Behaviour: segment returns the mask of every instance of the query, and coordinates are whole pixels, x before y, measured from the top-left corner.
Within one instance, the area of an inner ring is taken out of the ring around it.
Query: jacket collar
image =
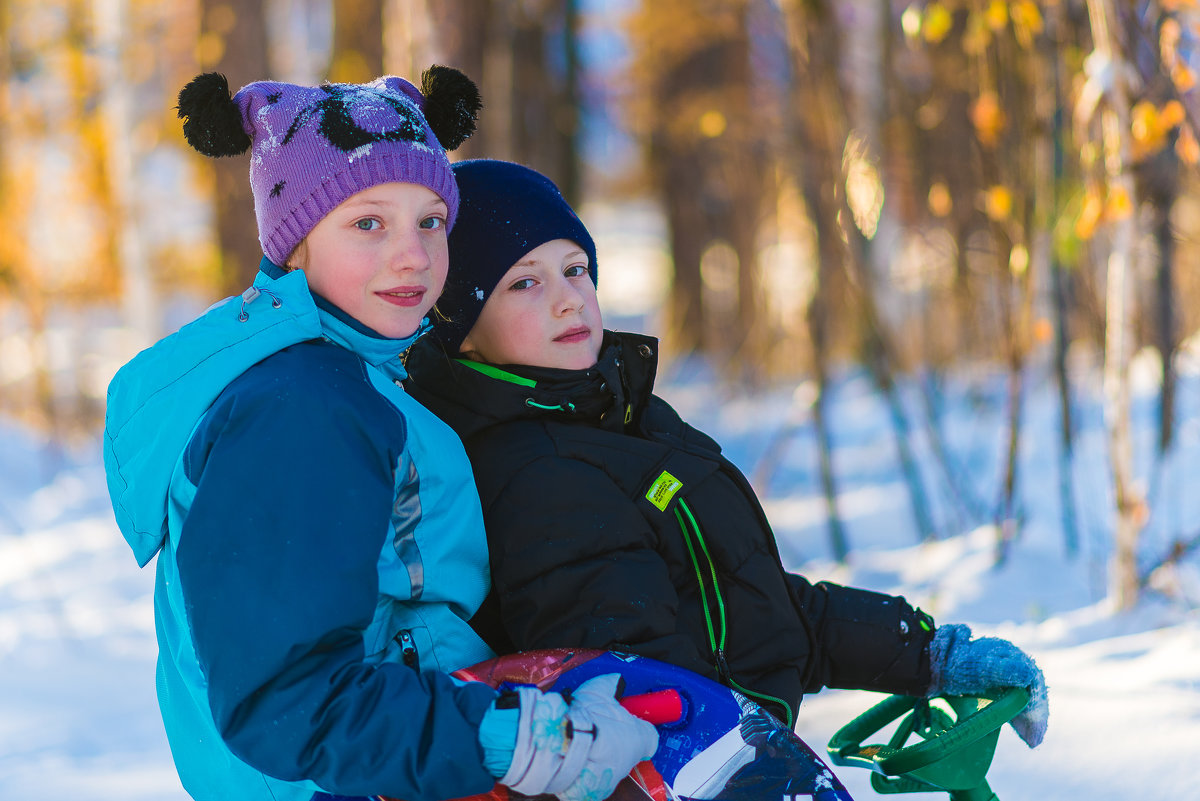
[[[423,335],[432,329],[428,319],[423,320],[414,334],[401,340],[386,337],[360,322],[315,292],[309,290],[317,309],[324,338],[354,352],[374,367],[381,369],[393,380],[403,380],[407,375],[402,360],[403,354]],[[272,279],[280,278],[289,272],[265,257],[260,264],[260,271]]]
[[[599,361],[587,370],[565,370],[512,365],[484,365],[450,357],[430,338],[414,347],[408,360],[410,393],[440,416],[463,438],[495,424],[522,419],[549,419],[586,424],[621,431],[636,424],[652,393],[657,363],[657,340],[644,335],[606,331]]]

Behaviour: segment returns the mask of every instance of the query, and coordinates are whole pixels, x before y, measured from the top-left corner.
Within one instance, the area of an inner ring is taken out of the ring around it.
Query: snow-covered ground
[[[1081,534],[1079,555],[1065,556],[1058,504],[1056,412],[1052,384],[1042,379],[1029,391],[1020,471],[1019,531],[1004,567],[994,568],[995,528],[970,505],[995,506],[1004,397],[1002,380],[984,373],[960,375],[940,385],[940,419],[959,492],[972,497],[956,510],[921,423],[914,443],[940,540],[919,544],[885,409],[862,377],[849,372],[837,382],[832,412],[843,515],[853,551],[847,566],[830,560],[805,396],[788,388],[742,395],[721,387],[706,371],[680,363],[667,371],[661,390],[689,419],[714,435],[759,486],[789,566],[808,575],[905,595],[943,621],[967,622],[978,632],[1008,637],[1037,656],[1050,684],[1051,719],[1046,742],[1031,752],[1006,730],[988,778],[1001,800],[1200,798],[1200,622],[1197,559],[1155,577],[1156,590],[1132,613],[1114,614],[1105,599],[1108,499],[1104,442],[1095,386],[1081,381],[1075,479]],[[69,451],[0,421],[0,801],[72,797],[89,801],[173,801],[186,798],[174,774],[154,699],[153,570],[139,570],[116,530],[106,494],[98,444]],[[1181,390],[1179,441],[1161,468],[1146,540],[1147,559],[1165,550],[1173,537],[1200,531],[1200,495],[1190,485],[1200,466],[1200,379],[1189,373]],[[798,732],[819,751],[838,728],[880,698],[863,692],[829,691],[805,700]],[[874,798],[865,770],[837,769],[858,799]],[[1151,473],[1152,433],[1143,423],[1137,440],[1141,475]],[[1138,420],[1152,418],[1152,393],[1139,398]],[[914,422],[920,404],[909,386]]]

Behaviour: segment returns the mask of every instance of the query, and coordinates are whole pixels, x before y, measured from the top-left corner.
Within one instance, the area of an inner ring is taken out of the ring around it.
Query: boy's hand
[[[985,637],[972,640],[969,627],[961,624],[939,626],[930,645],[930,661],[933,677],[928,696],[949,695],[977,695],[996,688],[1023,687],[1030,691],[1030,701],[1024,710],[1011,721],[1011,726],[1031,749],[1041,743],[1048,725],[1048,698],[1044,675],[1031,657],[1009,641],[992,637]]]

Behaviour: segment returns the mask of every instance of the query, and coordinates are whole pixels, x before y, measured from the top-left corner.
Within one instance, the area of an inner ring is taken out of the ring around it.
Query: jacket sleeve
[[[666,563],[654,547],[654,534],[638,510],[602,470],[574,459],[540,456],[515,473],[484,511],[495,588],[505,629],[516,648],[585,647],[624,650],[679,665],[715,679],[714,667],[698,652],[691,639],[677,630],[679,603]]]
[[[229,387],[197,430],[184,457],[184,469],[197,490],[179,540],[177,555],[180,583],[213,717],[221,735],[237,757],[266,774],[289,781],[311,780],[330,793],[357,796],[380,794],[411,799],[447,799],[486,791],[494,785],[477,744],[477,727],[495,692],[482,685],[461,686],[442,673],[420,674],[398,663],[367,664],[362,634],[372,620],[378,595],[377,561],[389,528],[396,446],[405,437],[404,419],[367,385],[358,362],[296,365],[282,358],[274,371],[261,364]]]
[[[823,687],[867,690],[912,695],[924,695],[930,684],[928,647],[934,628],[932,617],[909,604],[904,598],[826,582],[813,584],[794,573],[787,576],[798,607],[808,620],[814,637],[813,669],[807,677],[805,692],[816,692]]]

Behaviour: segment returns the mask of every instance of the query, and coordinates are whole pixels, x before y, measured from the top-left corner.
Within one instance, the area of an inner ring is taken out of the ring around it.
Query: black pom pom
[[[422,93],[425,97],[425,117],[442,147],[448,151],[454,150],[475,132],[477,116],[482,104],[476,85],[460,71],[450,67],[433,65],[422,74]]]
[[[232,100],[226,76],[212,72],[199,75],[180,90],[178,101],[178,117],[184,120],[183,127],[184,136],[191,146],[202,154],[213,157],[239,155],[245,152],[251,145],[251,139],[243,130],[241,112]]]

